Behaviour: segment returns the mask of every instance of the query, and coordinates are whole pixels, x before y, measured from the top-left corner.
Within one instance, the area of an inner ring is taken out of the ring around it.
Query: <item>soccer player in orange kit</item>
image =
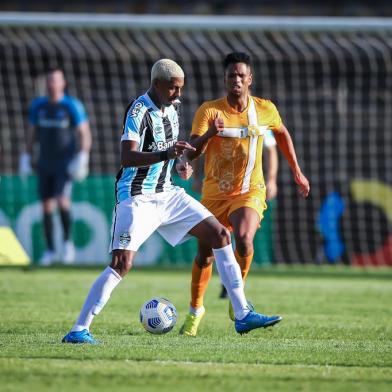
[[[277,109],[271,101],[251,96],[249,90],[252,82],[251,59],[246,53],[235,52],[227,55],[224,61],[224,79],[227,95],[220,99],[204,102],[196,113],[193,122],[190,143],[196,150],[187,152],[187,159],[192,160],[204,152],[205,156],[204,178],[201,203],[216,216],[219,221],[233,232],[236,246],[235,255],[244,281],[248,273],[254,253],[253,242],[256,231],[260,225],[266,205],[266,190],[262,168],[262,157],[263,135],[268,129],[272,130],[279,148],[285,157],[292,171],[294,180],[303,196],[307,197],[310,190],[309,182],[302,172],[298,164],[294,147],[290,134],[284,125]],[[212,271],[213,254],[208,244],[198,241],[198,253],[193,264],[192,274],[190,310],[179,333],[190,336],[196,336],[199,325],[205,313],[203,299]],[[231,311],[230,316],[234,318]]]

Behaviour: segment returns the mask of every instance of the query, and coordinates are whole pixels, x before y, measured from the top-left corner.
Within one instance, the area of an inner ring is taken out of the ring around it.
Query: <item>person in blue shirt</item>
[[[91,134],[87,114],[81,102],[65,93],[66,82],[62,69],[53,69],[46,74],[46,82],[48,95],[36,98],[32,101],[29,110],[29,127],[26,139],[26,151],[21,155],[19,169],[20,175],[25,176],[31,174],[33,165],[37,174],[39,194],[43,208],[43,224],[47,247],[40,261],[40,265],[48,265],[60,257],[64,262],[69,263],[74,261],[75,251],[71,238],[71,192],[73,180],[83,180],[88,174],[89,153],[91,146]],[[54,243],[53,217],[56,204],[58,205],[63,229],[64,244],[62,256],[56,255]]]
[[[90,332],[90,326],[95,316],[99,314],[108,301],[113,291],[131,269],[134,258],[139,248],[153,232],[158,231],[161,236],[173,246],[182,243],[192,235],[212,248],[220,277],[225,285],[234,308],[235,318],[235,331],[242,334],[257,328],[263,328],[274,325],[281,320],[280,316],[266,316],[255,312],[248,308],[240,270],[235,258],[231,243],[230,234],[206,208],[186,193],[184,189],[174,185],[171,178],[171,169],[175,163],[181,178],[188,179],[191,174],[190,164],[181,158],[185,152],[196,148],[184,141],[179,141],[178,101],[184,85],[184,72],[178,64],[169,59],[161,59],[154,64],[151,71],[151,85],[147,92],[131,102],[125,113],[121,141],[121,166],[116,183],[116,202],[113,215],[112,234],[110,249],[112,256],[111,264],[100,274],[91,287],[77,320],[71,330],[63,339],[63,343],[78,343],[97,344]]]

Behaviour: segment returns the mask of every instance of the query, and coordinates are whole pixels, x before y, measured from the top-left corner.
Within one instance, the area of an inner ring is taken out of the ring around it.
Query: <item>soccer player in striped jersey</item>
[[[262,168],[262,157],[263,135],[269,129],[273,131],[278,145],[289,164],[295,181],[301,194],[307,198],[310,188],[308,180],[302,173],[297,161],[295,150],[289,132],[283,124],[277,109],[271,101],[251,96],[249,90],[252,83],[251,61],[247,53],[235,52],[226,56],[224,63],[224,78],[227,95],[222,98],[204,103],[195,114],[193,122],[190,142],[197,150],[187,152],[188,159],[194,159],[205,152],[204,178],[201,203],[209,209],[226,228],[233,231],[236,245],[235,254],[243,279],[247,276],[253,257],[253,239],[263,217],[263,212],[266,207],[266,190]],[[213,252],[206,242],[199,240],[198,253],[194,261],[192,273],[190,310],[180,331],[184,335],[195,336],[205,312],[203,297],[212,273]],[[231,307],[229,316],[234,319]]]
[[[78,319],[70,331],[62,340],[66,343],[96,343],[90,332],[90,325],[108,301],[112,292],[131,268],[137,250],[154,231],[158,231],[170,244],[174,246],[188,239],[190,234],[205,242],[212,249],[220,276],[227,290],[235,312],[235,330],[239,333],[246,333],[253,329],[270,326],[280,321],[280,316],[265,316],[249,309],[244,293],[241,273],[231,246],[230,234],[205,207],[185,193],[183,189],[173,185],[170,174],[172,168],[177,158],[176,168],[182,178],[187,179],[191,174],[190,165],[180,159],[184,152],[195,150],[187,142],[178,141],[179,127],[176,105],[184,84],[184,73],[180,66],[172,60],[162,59],[155,63],[151,71],[151,84],[149,90],[131,103],[126,112],[121,139],[121,168],[117,176],[116,189],[116,203],[114,211],[110,249],[112,256],[112,262],[94,282],[86,299]]]

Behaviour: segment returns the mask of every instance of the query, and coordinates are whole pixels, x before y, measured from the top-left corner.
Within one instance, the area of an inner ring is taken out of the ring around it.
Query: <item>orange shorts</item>
[[[232,231],[232,227],[229,221],[229,217],[231,213],[240,208],[244,207],[248,207],[253,209],[259,214],[260,222],[263,218],[264,211],[267,207],[266,200],[266,195],[265,191],[263,192],[258,191],[256,192],[249,192],[243,195],[234,196],[230,199],[224,200],[220,200],[202,199],[201,202],[218,220],[219,222],[227,228]]]

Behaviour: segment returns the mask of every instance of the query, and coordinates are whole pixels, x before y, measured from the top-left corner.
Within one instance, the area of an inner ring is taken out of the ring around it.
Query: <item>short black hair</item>
[[[46,75],[49,75],[56,72],[60,72],[64,74],[62,75],[65,75],[64,70],[60,67],[52,67],[50,68],[46,71]]]
[[[243,52],[233,52],[228,54],[224,60],[223,64],[225,70],[227,69],[228,65],[238,63],[244,63],[248,66],[251,67],[251,59],[249,55]]]

